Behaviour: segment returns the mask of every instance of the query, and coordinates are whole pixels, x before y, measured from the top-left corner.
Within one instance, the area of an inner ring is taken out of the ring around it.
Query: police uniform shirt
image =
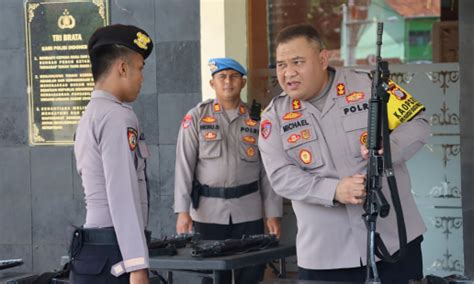
[[[112,273],[116,276],[139,269],[148,268],[148,251],[144,232],[148,216],[148,209],[147,192],[145,178],[145,164],[144,159],[149,155],[135,114],[130,106],[121,102],[114,96],[104,91],[96,90],[91,94],[91,100],[83,114],[77,129],[74,149],[77,162],[77,168],[82,180],[85,193],[86,208],[87,210],[85,228],[93,228],[114,227],[123,261],[112,267]]]
[[[176,154],[175,183],[175,202],[174,209],[176,213],[183,212],[190,212],[192,219],[197,222],[219,224],[229,224],[230,215],[233,223],[239,223],[253,221],[266,217],[282,217],[282,199],[271,188],[262,165],[257,143],[259,126],[258,122],[250,119],[247,107],[242,101],[239,105],[237,115],[229,118],[219,102],[211,99],[201,103],[189,111],[183,120],[178,136]],[[238,198],[230,199],[214,198],[201,196],[198,210],[191,209],[191,200],[190,196],[193,179],[211,187],[233,187],[259,181],[259,191]]]
[[[337,70],[323,109],[320,111],[309,102],[292,99],[284,93],[273,99],[262,116],[259,144],[263,162],[273,188],[278,194],[291,200],[297,219],[298,230],[297,237],[297,254],[298,266],[307,269],[332,269],[358,267],[366,262],[366,226],[362,217],[364,211],[362,205],[343,205],[334,201],[336,186],[342,178],[356,174],[366,174],[367,161],[361,157],[360,147],[367,139],[367,124],[368,102],[370,98],[371,82],[366,73]],[[417,209],[412,195],[409,175],[405,162],[415,154],[426,142],[429,136],[430,128],[426,119],[419,115],[410,121],[400,125],[390,135],[394,169],[407,229],[407,237],[409,242],[427,230]],[[389,250],[392,254],[399,249],[397,226],[393,205],[387,218],[378,218],[377,229]],[[388,186],[384,178],[383,191],[390,204],[392,205]]]

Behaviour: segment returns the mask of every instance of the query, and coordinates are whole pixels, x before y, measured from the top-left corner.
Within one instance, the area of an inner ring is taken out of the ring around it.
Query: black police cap
[[[95,31],[89,40],[88,45],[88,51],[90,55],[94,49],[101,46],[117,44],[131,49],[141,54],[145,59],[149,56],[153,49],[153,43],[150,37],[144,30],[132,25],[115,24],[99,28]]]

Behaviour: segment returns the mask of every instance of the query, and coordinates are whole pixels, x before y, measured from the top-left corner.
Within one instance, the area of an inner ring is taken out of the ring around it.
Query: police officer
[[[262,234],[264,230],[264,216],[269,233],[280,235],[280,218],[282,214],[282,200],[271,188],[262,165],[257,145],[258,139],[259,122],[249,117],[249,108],[240,100],[240,93],[246,82],[246,71],[238,62],[230,58],[218,58],[209,60],[212,77],[210,84],[216,94],[216,98],[201,102],[187,113],[182,122],[177,141],[175,179],[175,211],[178,215],[176,227],[179,234],[193,231],[200,233],[203,239],[212,240],[220,240],[232,238],[240,238],[245,234]],[[236,273],[236,283],[257,283],[261,278],[263,270],[260,266],[257,270],[251,268]]]
[[[309,25],[289,26],[280,32],[276,40],[276,70],[279,83],[284,92],[272,100],[262,115],[259,146],[267,174],[274,189],[277,193],[291,200],[297,219],[298,228],[297,239],[297,257],[300,279],[307,280],[340,281],[364,281],[366,277],[366,226],[362,217],[364,199],[366,195],[365,182],[367,151],[366,147],[368,102],[370,98],[371,81],[367,73],[350,70],[341,70],[328,67],[328,52],[323,46],[318,32]],[[390,100],[409,106],[412,112],[403,114],[391,112],[390,121],[393,129],[390,136],[394,168],[406,223],[408,246],[407,256],[395,264],[382,261],[377,262],[382,283],[408,283],[409,279],[422,279],[421,239],[426,229],[412,196],[409,175],[405,162],[415,154],[427,141],[430,131],[428,122],[421,114],[422,105],[391,81],[393,93],[398,94],[396,99],[392,93]],[[399,250],[397,227],[393,209],[387,218],[377,220],[377,228],[391,255]],[[388,186],[384,179],[383,191],[389,200]]]
[[[75,231],[71,249],[72,260],[70,277],[71,283],[148,283],[148,260],[147,237],[145,230],[148,220],[148,201],[145,177],[145,160],[149,155],[142,130],[132,109],[127,103],[133,102],[138,96],[143,79],[144,60],[149,56],[153,49],[153,42],[145,31],[135,26],[119,25],[113,25],[97,29],[88,42],[88,46],[95,86],[86,110],[83,114],[77,129],[74,148],[78,172],[81,177],[84,189],[87,212],[84,227]]]

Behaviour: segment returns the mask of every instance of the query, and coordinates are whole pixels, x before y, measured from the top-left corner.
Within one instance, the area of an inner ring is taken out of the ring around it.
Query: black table
[[[206,274],[207,277],[213,278],[214,283],[220,283],[223,271],[236,269],[264,264],[268,263],[274,260],[280,260],[280,276],[286,278],[286,273],[285,258],[296,255],[296,248],[294,244],[280,244],[279,246],[258,251],[226,256],[205,258],[196,258],[191,256],[191,248],[189,247],[178,250],[178,254],[174,256],[158,256],[150,257],[149,263],[152,270],[164,270],[168,271],[168,283],[172,284],[172,271],[190,272],[200,274],[205,274],[201,270],[210,270],[213,274]]]

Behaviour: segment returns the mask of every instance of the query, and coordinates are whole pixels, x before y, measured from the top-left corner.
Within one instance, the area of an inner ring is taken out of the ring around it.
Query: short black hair
[[[319,33],[312,25],[308,24],[299,24],[295,25],[288,26],[281,30],[278,34],[275,41],[275,49],[282,43],[286,43],[289,41],[299,37],[303,37],[310,41],[314,42],[314,43],[318,44],[321,49],[325,48]]]
[[[117,58],[123,58],[128,59],[128,55],[133,51],[126,47],[115,44],[110,45],[106,45],[94,48],[90,54],[90,59],[93,77],[95,83],[104,75],[108,72],[111,66]]]

